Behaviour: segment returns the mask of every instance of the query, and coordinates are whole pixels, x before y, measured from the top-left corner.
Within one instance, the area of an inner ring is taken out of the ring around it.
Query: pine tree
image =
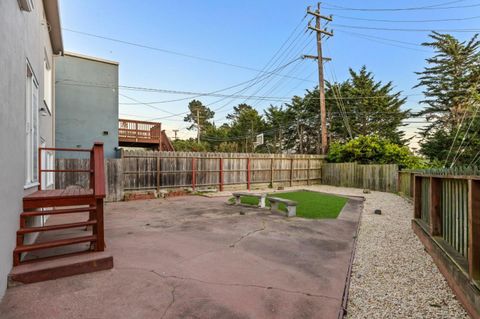
[[[425,109],[418,113],[418,115],[426,115],[428,120],[429,118],[436,121],[428,126],[424,133],[426,133],[435,128],[452,130],[459,124],[464,113],[470,110],[472,102],[472,94],[478,88],[479,78],[480,57],[479,52],[480,42],[477,34],[468,41],[461,42],[451,35],[434,32],[429,37],[434,41],[423,43],[423,45],[435,49],[435,56],[426,59],[428,66],[421,72],[416,72],[419,76],[419,83],[414,87],[424,87],[424,92],[426,99],[420,102],[426,105]]]
[[[435,49],[435,55],[425,60],[428,64],[422,72],[418,72],[419,82],[415,87],[423,87],[425,98],[421,103],[427,105],[418,115],[424,115],[430,123],[426,128],[422,130],[421,153],[433,160],[441,161],[445,164],[468,164],[472,162],[480,144],[480,137],[478,132],[480,128],[478,108],[479,107],[478,94],[480,79],[480,42],[477,34],[468,41],[461,41],[450,35],[433,32],[429,37],[433,40],[422,45]]]
[[[338,141],[344,141],[361,135],[363,136],[376,135],[398,144],[404,144],[406,141],[404,137],[404,132],[400,129],[405,125],[401,122],[409,116],[409,110],[401,110],[401,107],[406,103],[406,98],[401,98],[401,92],[393,92],[393,83],[391,82],[384,84],[380,81],[375,81],[373,74],[363,66],[358,73],[350,69],[350,79],[341,83],[327,83],[327,89],[326,93],[327,101],[327,115],[329,119],[331,139]],[[352,136],[350,136],[349,128],[350,128]]]

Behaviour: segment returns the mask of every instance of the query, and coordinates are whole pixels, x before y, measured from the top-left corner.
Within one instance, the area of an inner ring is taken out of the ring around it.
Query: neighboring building
[[[55,72],[56,80],[56,118],[55,122],[56,134],[56,147],[63,148],[82,148],[89,147],[96,141],[104,142],[105,158],[113,158],[117,156],[117,150],[119,143],[118,138],[118,63],[74,53],[65,53],[64,56],[56,57],[56,68]],[[59,153],[57,157],[68,157],[69,153]]]
[[[126,148],[132,147],[137,148],[145,148],[160,151],[174,151],[174,147],[164,130],[161,129],[161,123],[157,122],[140,121],[125,119],[119,119],[118,125],[119,125],[118,129],[119,143],[120,146]]]
[[[1,208],[0,237],[0,299],[3,295],[7,285],[7,277],[12,267],[12,255],[16,242],[16,232],[19,227],[19,216],[22,211],[22,197],[37,190],[38,182],[38,146],[53,147],[55,131],[54,121],[55,109],[54,78],[55,71],[53,55],[62,54],[63,48],[58,5],[57,0],[0,0],[0,7],[0,131],[0,204]],[[53,177],[48,174],[42,178],[42,187],[46,189],[53,184]],[[42,161],[48,168],[53,164],[53,155],[47,152]],[[34,225],[43,221],[35,219]]]

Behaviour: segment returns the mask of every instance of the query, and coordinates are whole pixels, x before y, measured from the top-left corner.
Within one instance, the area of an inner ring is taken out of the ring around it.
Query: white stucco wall
[[[44,16],[43,4],[41,0],[34,0],[34,10],[30,12],[21,11],[17,0],[0,0],[0,7],[0,217],[0,299],[4,294],[7,284],[7,277],[12,267],[12,254],[16,240],[16,232],[19,226],[19,215],[22,210],[22,197],[37,188],[24,189],[25,179],[25,166],[26,138],[25,128],[26,90],[26,66],[28,60],[39,83],[39,105],[43,105],[44,79],[44,64],[45,52],[53,66],[52,49],[46,22]],[[52,101],[52,115],[39,116],[39,129],[40,137],[45,140],[47,146],[53,146],[54,140],[54,101]]]

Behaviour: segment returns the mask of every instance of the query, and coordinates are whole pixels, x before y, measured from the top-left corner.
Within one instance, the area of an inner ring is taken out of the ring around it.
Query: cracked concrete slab
[[[105,220],[106,224],[107,248],[115,257],[115,268],[111,270],[10,288],[0,306],[0,317],[8,319],[27,318],[273,318],[337,318],[342,306],[342,300],[354,239],[363,202],[359,199],[351,199],[338,218],[333,220],[311,220],[273,215],[266,210],[228,205],[225,197],[210,198],[192,196],[163,200],[154,200],[112,203],[107,205]]]

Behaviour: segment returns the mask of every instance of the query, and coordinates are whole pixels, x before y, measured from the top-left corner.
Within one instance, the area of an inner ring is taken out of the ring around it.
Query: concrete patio
[[[106,225],[107,250],[114,256],[115,269],[9,288],[0,306],[0,318],[302,318],[336,318],[341,314],[346,281],[351,259],[354,240],[363,203],[359,198],[351,198],[337,220],[311,220],[272,215],[269,211],[227,204],[227,197],[213,197],[189,196],[162,200],[133,201],[107,204],[105,217]]]

